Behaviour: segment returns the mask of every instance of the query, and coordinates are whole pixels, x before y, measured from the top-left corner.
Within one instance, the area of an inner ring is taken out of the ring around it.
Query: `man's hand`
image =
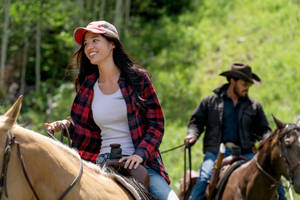
[[[185,137],[184,142],[185,146],[187,147],[192,145],[196,142],[197,138],[198,137],[191,135],[189,135]]]

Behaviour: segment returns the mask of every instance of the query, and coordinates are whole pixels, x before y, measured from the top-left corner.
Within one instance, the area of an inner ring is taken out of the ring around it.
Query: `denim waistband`
[[[106,153],[104,154],[99,154],[96,160],[96,164],[102,164],[106,162],[106,161],[110,159],[110,153]]]
[[[103,154],[99,154],[96,160],[96,164],[103,164],[107,161],[110,160],[110,153],[107,153]],[[125,157],[130,155],[122,155],[122,157]]]

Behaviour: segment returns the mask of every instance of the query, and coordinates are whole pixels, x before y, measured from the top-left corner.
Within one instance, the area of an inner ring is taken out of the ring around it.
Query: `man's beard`
[[[234,94],[240,99],[241,98],[247,98],[248,96],[248,90],[245,95],[243,95],[240,93],[239,92],[236,84],[233,89]]]

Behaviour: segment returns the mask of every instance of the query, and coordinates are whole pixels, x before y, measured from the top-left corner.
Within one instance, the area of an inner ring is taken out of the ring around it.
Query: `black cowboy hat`
[[[244,80],[248,82],[253,83],[259,85],[261,82],[261,80],[256,74],[252,73],[251,67],[248,65],[247,65],[240,63],[235,63],[231,65],[231,70],[223,72],[220,74],[219,74],[220,76],[231,77]]]

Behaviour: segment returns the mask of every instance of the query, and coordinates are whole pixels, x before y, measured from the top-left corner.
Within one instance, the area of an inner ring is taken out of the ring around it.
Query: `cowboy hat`
[[[226,71],[219,74],[220,76],[231,77],[241,79],[251,83],[257,84],[257,85],[261,83],[261,79],[254,73],[252,73],[251,67],[248,65],[240,63],[235,63],[231,65],[231,70]]]

